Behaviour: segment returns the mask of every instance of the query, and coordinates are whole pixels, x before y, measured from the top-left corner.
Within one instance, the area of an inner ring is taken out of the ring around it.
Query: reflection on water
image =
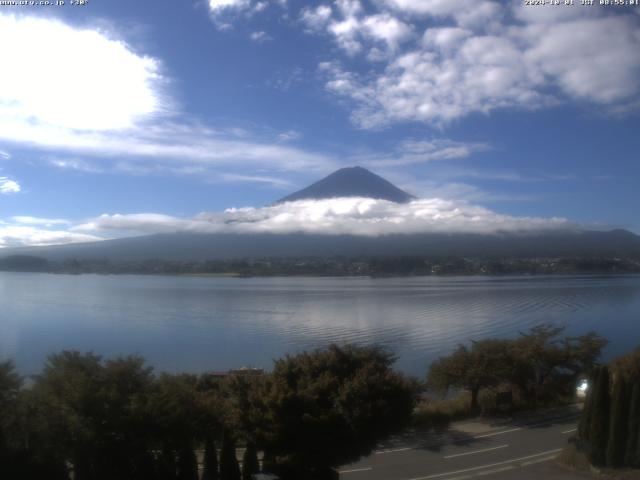
[[[421,376],[431,360],[450,351],[457,343],[492,336],[511,336],[543,321],[567,326],[572,334],[594,329],[611,339],[608,356],[625,351],[640,343],[640,277],[628,276],[604,277],[431,277],[380,279],[358,278],[221,278],[23,274],[0,272],[0,358],[14,358],[23,373],[36,373],[47,354],[64,349],[92,350],[105,355],[139,353],[160,370],[177,371],[217,370],[249,365],[270,368],[272,359],[285,353],[335,342],[353,342],[385,345],[399,355],[398,368]]]

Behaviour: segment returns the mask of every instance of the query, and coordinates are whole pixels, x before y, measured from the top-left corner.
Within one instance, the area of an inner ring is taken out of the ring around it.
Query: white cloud
[[[392,21],[399,21],[387,11],[373,15],[353,15],[330,22],[329,27],[339,45],[352,57],[365,51],[369,61],[387,61],[385,69],[365,71],[334,61],[322,64],[328,75],[326,86],[329,91],[352,100],[352,119],[361,128],[375,128],[401,122],[421,122],[441,126],[474,113],[486,114],[499,109],[537,109],[575,99],[584,100],[605,106],[611,112],[627,112],[638,108],[640,91],[640,23],[636,16],[609,14],[606,10],[577,6],[570,8],[526,8],[519,0],[512,3],[512,17],[504,15],[505,8],[496,2],[482,1],[469,8],[464,0],[385,0],[382,4],[403,16],[405,28],[398,30],[371,27],[384,16]],[[409,42],[411,29],[424,24],[425,19],[430,21],[419,43]],[[388,43],[386,52],[374,46],[376,40]],[[383,38],[382,31],[402,33]],[[607,45],[606,49],[592,49],[592,44]],[[403,40],[409,47],[397,48]]]
[[[11,156],[8,152],[2,151],[0,149],[0,160],[8,160],[12,157]]]
[[[18,224],[35,225],[41,225],[49,227],[57,225],[69,225],[72,223],[68,220],[64,219],[58,219],[44,218],[28,216],[14,216],[10,219]]]
[[[428,28],[425,32],[423,38],[423,45],[428,49],[437,49],[446,51],[450,51],[454,49],[469,37],[474,34],[469,30],[457,27],[439,27],[437,28]]]
[[[359,0],[336,0],[336,4],[338,9],[344,17],[354,17],[359,15],[363,10],[362,6]]]
[[[313,30],[321,30],[327,25],[332,15],[332,10],[330,6],[324,5],[320,5],[314,9],[307,7],[304,8],[301,12],[300,18],[307,27]]]
[[[431,17],[438,19],[447,18],[451,18],[461,25],[479,25],[486,26],[488,20],[495,19],[500,17],[503,6],[496,2],[487,0],[478,0],[473,3],[473,7],[470,7],[467,0],[384,0],[384,3],[393,9],[406,14],[413,15]]]
[[[20,48],[0,49],[0,139],[3,143],[36,148],[43,152],[41,161],[61,168],[96,173],[113,171],[143,173],[197,175],[206,180],[214,178],[222,167],[231,171],[248,167],[272,168],[281,171],[319,170],[326,171],[333,162],[326,156],[280,144],[269,135],[229,128],[223,130],[209,128],[187,118],[178,119],[179,110],[168,110],[167,105],[175,103],[165,95],[161,87],[169,82],[161,73],[160,60],[136,53],[126,42],[116,38],[112,32],[76,28],[53,19],[0,14],[0,39],[5,44],[19,44]],[[3,192],[15,191],[19,187],[15,181],[5,178],[3,182]],[[41,85],[46,78],[46,89]]]
[[[251,175],[227,173],[222,173],[219,178],[223,181],[233,183],[253,183],[264,184],[279,188],[290,188],[291,184],[289,181],[276,177],[261,175]]]
[[[480,203],[484,204],[495,203],[513,205],[514,202],[526,202],[539,201],[541,197],[528,194],[516,193],[511,193],[507,194],[492,192],[464,182],[438,179],[436,174],[434,178],[420,180],[414,179],[404,179],[398,178],[397,183],[402,186],[404,190],[419,196],[429,198],[438,198],[455,202]]]
[[[19,45],[19,48],[4,48],[0,50],[0,64],[4,73],[0,76],[0,117],[3,123],[24,124],[79,130],[107,130],[128,128],[140,121],[163,113],[167,107],[161,91],[162,77],[158,60],[137,54],[124,42],[110,38],[107,33],[88,29],[75,29],[55,19],[2,14],[0,18],[0,42],[4,45]]]
[[[338,44],[343,49],[350,55],[354,55],[361,51],[362,45],[357,37],[361,28],[361,23],[356,17],[350,16],[344,19],[344,20],[331,22],[328,29],[335,37]]]
[[[36,127],[24,124],[3,123],[0,119],[0,137],[4,136],[9,140],[45,150],[55,150],[85,155],[82,160],[48,156],[46,161],[61,168],[76,169],[84,171],[97,171],[110,170],[150,172],[174,172],[182,170],[185,174],[196,167],[198,175],[204,171],[216,172],[218,167],[258,166],[287,171],[324,171],[334,165],[333,161],[327,156],[276,143],[244,138],[244,133],[239,136],[233,132],[219,131],[196,125],[174,124],[165,123],[130,132],[125,136],[106,132],[76,133],[52,127]]]
[[[249,38],[253,41],[258,43],[265,42],[272,39],[271,38],[265,31],[255,31],[250,34]]]
[[[293,130],[288,130],[277,135],[277,139],[282,142],[292,141],[298,139],[302,136],[300,132]]]
[[[133,231],[141,233],[193,232],[204,233],[267,233],[282,234],[300,232],[330,235],[342,234],[363,235],[372,235],[422,233],[493,233],[501,231],[526,232],[545,230],[559,230],[575,228],[573,224],[562,218],[515,217],[499,214],[488,209],[463,202],[436,198],[416,200],[408,204],[402,204],[365,198],[335,198],[337,199],[299,201],[261,208],[247,208],[229,209],[221,213],[202,213],[193,218],[185,219],[156,214],[114,215],[104,215],[72,229],[76,231],[103,232],[110,231]]]
[[[12,225],[7,225],[0,222],[0,248],[28,246],[39,246],[96,241],[102,240],[102,238],[88,234],[74,232],[53,230],[47,230],[28,226]]]
[[[346,0],[338,3],[338,9],[342,14],[342,18],[338,20],[333,20],[328,23],[327,31],[332,34],[340,47],[349,55],[354,56],[363,49],[363,43],[367,41],[381,42],[391,51],[397,50],[398,46],[412,36],[412,27],[386,12],[381,14],[365,15],[359,2]],[[369,56],[375,59],[381,55],[370,52]]]
[[[145,233],[167,233],[183,231],[191,231],[195,232],[198,230],[193,230],[193,222],[186,219],[181,219],[167,215],[154,213],[139,213],[123,215],[119,214],[110,215],[104,214],[88,222],[72,227],[72,231],[76,232],[89,231],[106,231],[110,230],[125,231],[131,231]]]
[[[21,191],[21,187],[19,183],[14,180],[7,178],[9,177],[0,176],[0,194],[9,194],[18,193]]]
[[[463,142],[459,142],[447,139],[435,139],[431,140],[408,140],[401,143],[395,150],[388,153],[360,154],[349,159],[354,163],[360,163],[374,167],[393,167],[424,163],[435,161],[459,159],[465,158],[479,151],[487,150],[489,147],[484,144]]]
[[[233,29],[238,18],[249,18],[266,10],[272,4],[277,3],[283,8],[287,8],[286,0],[278,0],[274,1],[266,0],[208,0],[208,10],[211,18],[215,26],[220,30],[229,30]]]
[[[441,16],[447,16],[452,15],[461,10],[469,8],[468,3],[464,0],[385,0],[385,3],[393,8],[404,12],[422,15]]]
[[[384,41],[390,49],[395,50],[399,44],[409,38],[412,33],[411,27],[389,14],[384,14],[372,15],[364,18],[363,23],[366,33],[376,40]]]
[[[525,106],[531,108],[539,107],[550,101],[544,94],[536,91],[539,79],[528,71],[525,61],[518,53],[517,48],[508,39],[492,36],[469,38],[453,53],[416,50],[399,56],[388,65],[383,74],[370,79],[358,77],[335,65],[329,70],[330,74],[327,86],[329,90],[354,99],[356,108],[353,113],[354,122],[364,128],[373,128],[397,122],[418,121],[436,124],[443,124],[474,112],[487,113],[498,108]]]
[[[628,114],[640,107],[640,21],[638,15],[625,15],[613,10],[576,5],[564,8],[534,8],[523,5],[521,0],[478,0],[470,8],[467,0],[377,0],[365,5],[358,0],[337,0],[333,3],[301,8],[298,16],[309,32],[330,35],[347,56],[345,66],[330,69],[325,85],[329,91],[352,100],[352,120],[360,127],[373,129],[400,122],[423,122],[439,127],[473,114],[485,114],[504,109],[538,109],[574,100],[585,101],[602,106],[611,114]],[[378,64],[370,69],[362,68],[360,56]],[[415,32],[424,31],[417,42]],[[591,45],[607,45],[595,50]],[[328,62],[338,66],[337,58]]]
[[[93,162],[77,158],[71,158],[65,157],[63,158],[55,156],[46,156],[42,159],[45,164],[51,165],[57,168],[65,170],[72,170],[89,173],[103,173],[104,169],[100,167]]]
[[[525,52],[525,58],[532,66],[557,82],[562,89],[569,95],[605,104],[618,102],[631,97],[638,92],[640,85],[640,37],[638,33],[640,26],[638,22],[624,17],[614,16],[605,18],[579,19],[549,25],[545,23],[531,25],[519,34],[529,42],[530,46]],[[604,44],[607,48],[576,48],[576,45],[588,45],[594,42]]]
[[[224,10],[229,9],[239,9],[246,8],[252,3],[248,0],[209,0],[208,4],[210,10],[213,15],[217,14]]]

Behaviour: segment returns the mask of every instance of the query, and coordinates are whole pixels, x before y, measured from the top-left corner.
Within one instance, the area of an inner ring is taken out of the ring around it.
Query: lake
[[[90,350],[104,355],[141,354],[158,370],[199,372],[249,366],[271,368],[272,360],[285,354],[338,342],[385,345],[399,356],[397,368],[419,376],[424,375],[430,361],[451,351],[457,343],[489,337],[512,337],[534,325],[546,322],[566,326],[569,333],[578,334],[594,329],[612,341],[606,351],[607,358],[628,351],[640,343],[640,276],[566,276],[359,278],[218,278],[214,277],[63,275],[0,272],[0,359],[13,358],[22,374],[37,373],[47,355],[64,349]]]

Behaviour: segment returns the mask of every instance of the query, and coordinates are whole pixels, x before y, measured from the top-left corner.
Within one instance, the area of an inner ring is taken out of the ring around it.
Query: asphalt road
[[[455,480],[475,478],[495,478],[505,479],[542,478],[546,480],[580,478],[553,466],[552,462],[576,430],[579,411],[571,408],[555,412],[552,416],[496,422],[463,422],[455,424],[448,430],[439,434],[406,435],[383,447],[364,459],[340,469],[340,479],[345,480]]]

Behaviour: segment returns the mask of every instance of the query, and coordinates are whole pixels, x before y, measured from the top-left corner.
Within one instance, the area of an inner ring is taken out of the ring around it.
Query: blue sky
[[[206,230],[235,207],[253,207],[248,217],[262,216],[295,229],[312,219],[328,222],[348,216],[337,230],[350,231],[349,222],[412,217],[408,229],[459,229],[462,223],[522,227],[559,224],[626,228],[638,232],[640,124],[640,7],[523,6],[521,1],[395,0],[301,2],[293,0],[223,0],[166,2],[89,0],[86,5],[43,6],[0,6],[0,39],[5,46],[0,56],[0,246],[49,244],[180,229]],[[387,205],[352,203],[273,211],[260,208],[340,167],[362,164],[424,200],[408,214]]]

